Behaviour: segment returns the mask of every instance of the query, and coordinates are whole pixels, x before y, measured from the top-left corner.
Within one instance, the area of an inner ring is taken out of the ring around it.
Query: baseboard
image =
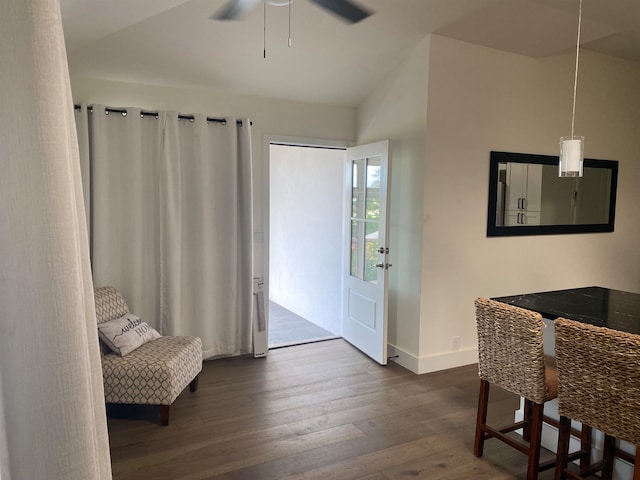
[[[411,371],[417,374],[421,374],[439,371],[466,365],[477,363],[478,359],[477,348],[473,348],[418,357],[394,345],[388,344],[388,355],[392,360]]]
[[[400,365],[414,373],[418,373],[418,369],[419,363],[418,358],[414,355],[392,344],[388,344],[387,354],[390,360]]]

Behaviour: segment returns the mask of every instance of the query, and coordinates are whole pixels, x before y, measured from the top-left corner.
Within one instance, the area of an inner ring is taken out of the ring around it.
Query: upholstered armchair
[[[189,336],[162,336],[145,343],[123,356],[113,352],[101,341],[103,379],[105,399],[106,403],[160,405],[160,425],[168,425],[170,406],[188,384],[191,392],[197,391],[199,374],[202,368],[202,343],[200,338]],[[129,310],[125,300],[115,288],[107,286],[95,289],[96,316],[98,324],[120,318],[128,314]]]

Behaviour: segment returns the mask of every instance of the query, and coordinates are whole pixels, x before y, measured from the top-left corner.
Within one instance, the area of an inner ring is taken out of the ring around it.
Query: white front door
[[[346,161],[345,206],[345,216],[347,223],[345,231],[345,272],[342,328],[343,338],[382,365],[387,364],[387,288],[389,268],[388,221],[388,202],[390,173],[389,168],[389,140],[347,149]]]

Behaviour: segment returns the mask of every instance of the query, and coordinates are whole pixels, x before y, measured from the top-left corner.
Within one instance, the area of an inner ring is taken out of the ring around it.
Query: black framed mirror
[[[490,157],[487,233],[488,237],[503,236],[612,232],[614,228],[618,167],[618,161],[590,159],[584,159],[583,177],[563,178],[558,177],[558,156],[552,156],[492,151]]]

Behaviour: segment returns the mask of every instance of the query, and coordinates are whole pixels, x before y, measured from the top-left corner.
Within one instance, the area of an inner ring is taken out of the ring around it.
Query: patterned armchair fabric
[[[102,323],[122,316],[129,312],[126,302],[120,293],[113,287],[106,286],[94,290],[97,323]]]
[[[165,336],[143,345],[124,357],[111,353],[103,348],[102,364],[105,399],[106,403],[145,404],[169,406],[185,388],[189,384],[196,379],[202,368],[202,343],[200,337],[184,336]],[[117,318],[129,312],[126,301],[114,287],[102,287],[95,290],[95,298],[97,322],[100,323]]]

